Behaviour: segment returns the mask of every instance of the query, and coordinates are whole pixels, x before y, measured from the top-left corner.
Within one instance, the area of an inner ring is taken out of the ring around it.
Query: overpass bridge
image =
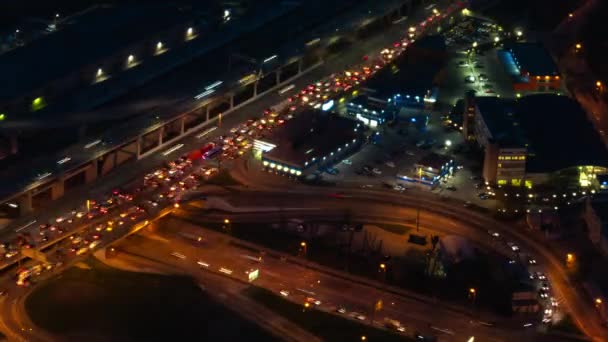
[[[417,0],[390,0],[382,3],[371,1],[357,11],[341,18],[333,25],[328,25],[322,35],[317,31],[308,33],[281,49],[250,58],[255,66],[244,69],[234,70],[220,79],[211,80],[187,97],[171,102],[170,106],[155,108],[153,113],[139,116],[101,135],[70,147],[53,155],[15,165],[1,173],[2,185],[0,189],[0,210],[18,217],[31,212],[37,207],[36,203],[59,199],[69,190],[92,182],[109,174],[118,167],[141,159],[163,148],[167,148],[183,137],[221,122],[222,117],[293,80],[309,70],[318,66],[338,37],[355,41],[357,36],[369,28],[370,24],[380,22],[389,25],[395,18],[409,14]]]

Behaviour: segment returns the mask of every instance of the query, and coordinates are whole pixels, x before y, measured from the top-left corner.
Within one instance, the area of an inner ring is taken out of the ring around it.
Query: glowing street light
[[[450,140],[446,140],[445,143],[446,148],[451,146],[452,145],[452,141]]]
[[[500,41],[500,37],[496,36],[494,39],[494,42],[497,43]]]
[[[515,33],[518,38],[523,36],[523,31],[519,30],[515,30],[517,31]]]
[[[472,46],[474,47],[472,48],[476,48],[478,45],[478,44],[475,40],[475,42],[473,42]]]

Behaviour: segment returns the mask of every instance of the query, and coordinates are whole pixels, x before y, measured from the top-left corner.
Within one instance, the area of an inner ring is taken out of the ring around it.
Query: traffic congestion
[[[211,127],[195,136],[200,141],[198,149],[185,153],[147,174],[143,178],[120,189],[116,189],[103,197],[88,200],[80,206],[47,222],[35,222],[19,231],[13,240],[2,244],[1,263],[7,264],[23,256],[21,249],[35,249],[45,253],[47,262],[35,261],[26,263],[16,271],[15,277],[17,285],[26,286],[38,276],[83,257],[125,235],[142,228],[155,218],[179,205],[181,198],[190,191],[198,189],[207,180],[218,173],[222,162],[227,163],[250,152],[253,146],[253,140],[265,137],[276,127],[295,116],[305,106],[320,108],[329,101],[344,102],[351,96],[356,96],[358,86],[392,60],[401,55],[414,40],[425,32],[431,23],[447,16],[459,7],[451,7],[443,14],[435,13],[406,33],[406,37],[381,50],[375,56],[363,56],[361,63],[342,72],[333,74],[308,86],[263,112],[261,116],[253,116],[244,122],[228,130],[225,135],[215,135],[217,127]],[[543,321],[549,322],[558,303],[551,295],[548,280],[543,278],[539,283],[540,289],[547,297],[546,313],[543,317]],[[168,157],[179,148],[171,148],[161,153]],[[541,271],[531,271],[532,276]]]

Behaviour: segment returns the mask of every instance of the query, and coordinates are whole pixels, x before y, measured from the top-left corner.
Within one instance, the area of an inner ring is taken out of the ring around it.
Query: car
[[[83,247],[81,248],[76,251],[76,255],[80,255],[84,254],[88,251],[88,247]]]
[[[489,198],[489,195],[485,193],[482,193],[478,194],[478,196],[481,200],[485,200]]]
[[[338,307],[336,310],[336,312],[343,314],[347,313],[346,312],[346,309],[343,307]]]
[[[90,248],[88,249],[93,249],[101,243],[100,239],[95,241],[91,242],[88,247]]]
[[[382,171],[381,170],[377,168],[373,168],[372,171],[373,173],[377,175],[381,175],[382,173]]]
[[[405,189],[406,188],[399,184],[396,185],[392,188],[396,191],[404,191]]]
[[[352,161],[348,159],[344,159],[343,161],[342,159],[342,163],[346,165],[352,165]]]
[[[396,167],[395,163],[391,161],[388,161],[384,164],[387,165],[389,167],[394,168]]]
[[[282,290],[281,289],[280,293],[282,296],[287,297],[288,297],[290,293],[288,292],[290,291]]]

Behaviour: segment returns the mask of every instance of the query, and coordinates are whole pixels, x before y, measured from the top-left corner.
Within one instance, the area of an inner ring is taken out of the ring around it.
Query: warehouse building
[[[265,170],[291,176],[301,176],[314,171],[328,167],[340,161],[358,148],[363,141],[363,126],[358,122],[329,112],[310,109],[301,113],[286,122],[275,130],[270,137],[254,140],[254,148],[262,153],[261,159]]]

